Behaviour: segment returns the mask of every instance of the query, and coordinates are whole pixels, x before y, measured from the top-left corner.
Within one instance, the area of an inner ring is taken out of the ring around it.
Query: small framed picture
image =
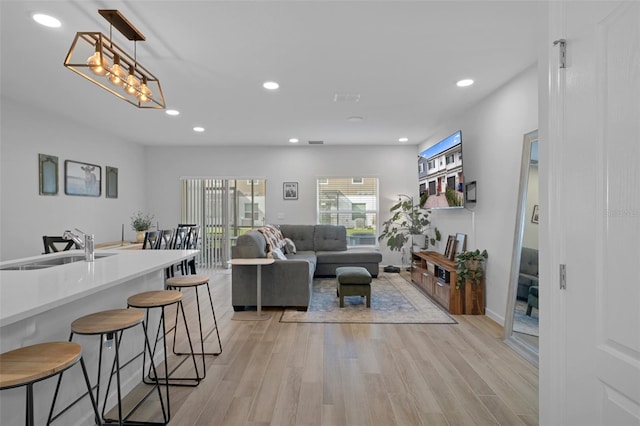
[[[92,164],[78,162],[69,160],[65,160],[65,194],[70,195],[99,197],[101,194],[101,182],[102,178],[101,173],[102,170],[100,166]]]
[[[533,223],[539,224],[539,205],[534,205],[531,221]]]
[[[58,195],[58,157],[44,154],[38,154],[39,158],[39,195]]]
[[[286,200],[297,200],[298,198],[298,183],[296,182],[284,182],[283,185],[283,199]]]
[[[118,168],[113,167],[109,166],[105,166],[106,181],[105,198],[118,198]]]

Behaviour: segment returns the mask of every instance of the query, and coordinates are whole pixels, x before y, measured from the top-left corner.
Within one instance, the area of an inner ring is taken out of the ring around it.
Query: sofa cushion
[[[239,236],[238,236],[236,244],[233,248],[233,258],[265,258],[267,254],[266,251],[266,241],[264,237],[261,233],[255,231],[251,231]]]
[[[311,251],[297,251],[297,254],[286,254],[287,259],[294,260],[304,260],[308,261],[310,265],[310,269],[313,275],[315,271],[317,263],[317,258],[315,252]]]
[[[315,225],[280,225],[280,229],[285,238],[290,238],[295,244],[297,251],[314,251],[314,233]]]
[[[323,251],[315,252],[319,263],[334,264],[343,263],[347,264],[368,263],[379,263],[382,259],[381,253],[374,249],[353,249],[339,251]]]
[[[346,250],[347,248],[346,228],[344,226],[326,225],[316,225],[314,235],[314,249],[316,252],[321,251],[339,251]]]

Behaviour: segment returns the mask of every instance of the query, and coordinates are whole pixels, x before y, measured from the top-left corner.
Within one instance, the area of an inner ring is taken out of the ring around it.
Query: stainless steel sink
[[[27,262],[8,265],[1,267],[0,270],[34,270],[47,268],[57,266],[78,262],[84,262],[85,258],[84,255],[69,254],[71,255],[49,258],[41,258]],[[96,260],[114,255],[113,253],[107,254],[100,254],[96,253],[95,258]]]

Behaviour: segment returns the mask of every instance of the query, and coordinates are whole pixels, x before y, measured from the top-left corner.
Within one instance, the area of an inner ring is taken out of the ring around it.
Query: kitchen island
[[[95,251],[96,259],[92,262],[78,261],[51,266],[51,263],[62,262],[65,258],[83,256],[83,251],[75,250],[9,261],[0,263],[0,351],[4,352],[28,345],[50,341],[65,341],[69,338],[71,322],[79,317],[102,310],[125,308],[127,297],[143,291],[163,289],[165,280],[165,268],[196,256],[198,250],[126,250],[110,249]],[[22,424],[24,420],[24,389],[2,390],[0,401],[0,424]],[[40,383],[34,387],[36,424],[45,423],[56,379]],[[83,352],[91,380],[95,385],[99,342],[96,336],[76,336],[73,340],[83,345]],[[65,376],[59,407],[63,407],[76,398],[82,386],[82,374],[73,367]],[[90,405],[85,397],[58,421],[64,424],[86,424],[91,418]],[[141,332],[136,328],[124,334],[121,356],[128,360],[141,352],[143,342]],[[122,384],[125,394],[141,380],[141,362],[133,362],[123,376],[128,380]],[[113,351],[105,350],[105,365],[110,365]],[[150,319],[149,330],[155,330],[158,319],[158,315]],[[159,350],[158,359],[163,357]]]

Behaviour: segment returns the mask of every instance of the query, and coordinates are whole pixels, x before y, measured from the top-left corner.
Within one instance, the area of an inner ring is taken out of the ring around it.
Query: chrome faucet
[[[64,239],[71,239],[75,244],[84,249],[85,257],[85,261],[90,262],[94,261],[94,235],[85,233],[77,228],[74,230],[83,236],[83,238],[69,230],[65,230],[63,236]]]

